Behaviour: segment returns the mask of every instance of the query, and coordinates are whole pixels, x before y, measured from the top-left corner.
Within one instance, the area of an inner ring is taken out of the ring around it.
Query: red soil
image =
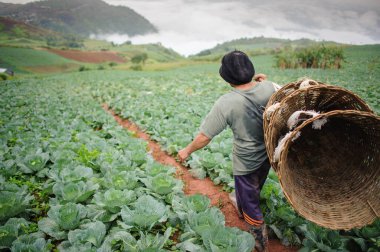
[[[135,133],[137,137],[141,138],[148,142],[148,147],[156,161],[162,164],[172,166],[177,168],[176,177],[182,180],[185,186],[184,189],[185,194],[190,195],[197,194],[197,193],[205,195],[209,197],[212,205],[220,208],[225,216],[226,226],[237,227],[243,230],[248,231],[244,221],[238,217],[237,211],[229,199],[227,192],[223,191],[222,187],[215,185],[209,178],[201,179],[194,178],[186,167],[177,162],[176,159],[161,149],[160,145],[156,142],[151,140],[149,135],[139,129],[137,125],[129,121],[122,118],[109,109],[107,105],[103,105],[103,108],[114,116],[115,120],[122,126]],[[274,239],[270,239],[269,242],[268,251],[273,252],[294,252],[298,249],[286,247],[279,242],[281,241]]]
[[[91,51],[69,50],[49,49],[48,51],[52,52],[61,56],[65,58],[81,62],[90,63],[96,63],[111,62],[124,63],[125,59],[120,56],[115,52],[105,51]]]

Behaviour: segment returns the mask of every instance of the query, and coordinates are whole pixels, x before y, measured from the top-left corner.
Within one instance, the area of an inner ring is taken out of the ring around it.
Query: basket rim
[[[270,160],[271,166],[272,164],[273,169],[277,171],[279,162],[275,162],[273,159],[273,151],[270,147],[271,142],[270,140],[270,136],[272,133],[272,120],[281,110],[284,104],[289,103],[287,102],[302,93],[306,93],[311,92],[315,90],[322,90],[329,91],[340,92],[348,94],[354,98],[365,110],[352,110],[355,111],[359,111],[372,113],[374,114],[373,110],[369,106],[362,98],[351,91],[345,88],[331,85],[327,84],[328,85],[315,85],[300,89],[294,91],[279,102],[280,103],[279,107],[274,110],[267,120],[267,113],[266,115],[267,110],[264,111],[263,117],[264,137],[267,154]],[[334,112],[332,111],[328,111],[330,112],[323,113],[320,115]],[[267,105],[266,109],[271,107]],[[344,111],[350,111],[348,110],[341,110]],[[333,110],[336,111],[341,111],[339,110]]]
[[[288,83],[283,86],[272,95],[268,101],[269,106],[270,105],[273,105],[276,100],[275,98],[277,93],[277,95],[281,93],[286,89],[288,89],[290,86],[295,85],[293,86],[300,84],[304,81],[308,79],[317,83],[319,84],[317,85],[313,85],[302,89],[306,89],[311,87],[322,86],[336,86],[334,85],[318,81],[312,79],[307,77],[304,77],[300,79],[293,82]],[[289,95],[298,90],[301,90],[299,89],[295,89],[297,90],[293,90]],[[282,100],[281,101],[277,101],[277,102],[281,102]],[[286,99],[286,96],[285,97]]]
[[[269,117],[269,124],[274,114],[276,114],[279,109],[281,109],[281,104],[283,104],[294,97],[300,94],[301,93],[308,92],[315,89],[317,90],[319,89],[341,91],[345,92],[351,95],[361,102],[364,107],[370,112],[374,113],[372,109],[369,106],[361,97],[349,90],[345,88],[337,86],[335,86],[327,84],[329,86],[325,86],[319,85],[311,86],[301,89],[296,90],[294,91],[279,102],[280,106],[273,111]],[[266,117],[267,119],[266,113],[266,109],[275,104],[276,103],[269,105],[269,103],[268,103],[264,112],[265,119]]]

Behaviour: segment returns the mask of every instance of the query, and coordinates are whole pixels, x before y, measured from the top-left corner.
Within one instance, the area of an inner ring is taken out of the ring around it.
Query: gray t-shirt
[[[204,120],[199,131],[211,139],[220,133],[228,126],[231,128],[234,137],[233,152],[233,175],[245,175],[251,173],[260,167],[267,158],[266,150],[264,140],[264,135],[262,123],[262,114],[270,97],[275,91],[274,83],[267,81],[258,83],[249,90],[239,90],[235,89],[219,98],[215,103],[213,107]]]

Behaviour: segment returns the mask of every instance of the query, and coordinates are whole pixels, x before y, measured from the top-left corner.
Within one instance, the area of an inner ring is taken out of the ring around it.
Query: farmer
[[[262,115],[265,107],[271,95],[278,89],[277,85],[266,80],[266,76],[262,74],[255,75],[254,66],[246,54],[240,51],[235,50],[227,54],[223,57],[219,71],[220,75],[233,89],[219,98],[200,126],[200,131],[193,141],[186,147],[178,152],[178,157],[181,162],[185,161],[192,153],[206,146],[211,140],[214,137],[220,133],[228,126],[232,130],[234,138],[233,149],[233,158],[232,162],[235,185],[236,199],[239,216],[243,217],[245,221],[249,226],[249,230],[256,239],[256,249],[259,251],[264,251],[266,243],[266,239],[263,234],[264,228],[264,221],[262,212],[259,205],[259,201],[260,191],[267,177],[270,165],[265,146],[263,134],[263,120]]]

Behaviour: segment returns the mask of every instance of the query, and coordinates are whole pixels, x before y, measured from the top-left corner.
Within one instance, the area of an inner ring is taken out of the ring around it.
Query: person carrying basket
[[[214,104],[211,110],[204,119],[200,127],[200,131],[191,143],[178,152],[178,157],[181,162],[185,161],[192,153],[206,146],[213,138],[224,130],[227,126],[232,130],[234,139],[233,144],[233,159],[232,161],[236,198],[233,194],[229,196],[233,202],[236,199],[236,206],[239,214],[245,221],[249,227],[249,232],[252,233],[256,240],[256,249],[259,251],[264,251],[267,243],[267,238],[263,235],[265,228],[263,215],[259,205],[260,193],[268,174],[270,168],[270,164],[266,151],[264,140],[263,123],[263,113],[266,105],[271,95],[280,88],[277,84],[266,80],[266,75],[262,74],[255,75],[255,69],[249,57],[243,52],[235,50],[225,55],[222,59],[219,71],[220,75],[233,89],[229,92],[221,96]]]

